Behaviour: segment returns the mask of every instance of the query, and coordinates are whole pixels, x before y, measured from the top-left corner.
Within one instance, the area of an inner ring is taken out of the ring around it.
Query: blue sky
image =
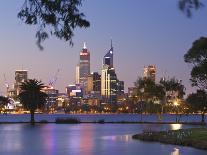
[[[67,42],[61,41],[55,38],[51,38],[44,43],[45,50],[40,52],[35,43],[36,40],[35,35],[36,27],[27,26],[17,19],[17,14],[24,0],[5,0],[0,2],[0,50],[1,54],[0,63],[0,92],[5,92],[4,81],[3,75],[5,74],[8,82],[12,86],[14,79],[14,71],[17,69],[25,69],[29,70],[29,77],[41,79],[45,84],[53,77],[58,68],[60,71],[57,82],[54,84],[62,93],[68,84],[72,84],[75,80],[75,67],[78,62],[78,55],[83,46],[84,40],[91,54],[91,71],[101,71],[102,58],[110,47],[110,39],[113,38],[115,68],[119,79],[125,81],[125,90],[130,86],[132,86],[137,77],[143,75],[143,67],[150,64],[155,64],[157,67],[157,80],[162,76],[175,77],[182,80],[187,88],[187,93],[192,91],[189,80],[191,66],[183,62],[183,56],[191,46],[192,42],[202,36],[207,36],[207,8],[205,7],[198,11],[194,12],[193,17],[189,19],[177,8],[177,0],[165,1],[167,0],[159,0],[155,1],[149,0],[104,0],[100,1],[84,0],[81,10],[85,13],[86,17],[91,23],[91,27],[87,29],[76,29],[74,39],[73,37],[74,45],[72,48]]]

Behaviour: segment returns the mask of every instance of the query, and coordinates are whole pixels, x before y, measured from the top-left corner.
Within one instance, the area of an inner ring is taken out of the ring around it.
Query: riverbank
[[[176,145],[189,146],[200,149],[204,149],[207,150],[207,128],[193,128],[191,129],[183,129],[177,130],[161,131],[157,132],[151,131],[149,129],[140,134],[133,135],[132,138],[144,141],[150,141],[159,142],[167,144],[172,144]]]

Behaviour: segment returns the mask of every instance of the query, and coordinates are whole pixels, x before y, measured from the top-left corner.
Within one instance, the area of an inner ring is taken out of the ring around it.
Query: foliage
[[[158,84],[155,83],[155,82],[148,78],[144,78],[138,77],[137,81],[134,84],[136,88],[136,95],[139,96],[141,102],[142,101],[149,101],[162,100],[162,99],[164,96],[164,91],[162,86]]]
[[[4,96],[0,96],[0,106],[4,106],[8,104],[9,102],[9,98],[8,98]]]
[[[184,85],[182,85],[181,81],[178,80],[174,78],[172,78],[168,80],[162,79],[160,80],[160,84],[164,87],[165,93],[167,95],[166,93],[169,92],[178,92],[178,98],[183,98],[183,97],[185,94],[185,89]],[[169,96],[166,97],[169,98]]]
[[[37,108],[41,109],[46,101],[47,95],[46,93],[42,92],[42,89],[45,87],[43,83],[42,82],[35,79],[29,79],[28,81],[24,82],[20,85],[21,93],[20,92],[19,97],[20,101],[26,109],[30,110],[31,116],[31,123],[34,123],[34,113]]]
[[[180,10],[184,12],[188,17],[191,17],[192,15],[192,10],[197,10],[203,6],[203,3],[201,3],[201,0],[179,0],[178,6]]]
[[[9,98],[4,96],[0,96],[0,109],[4,109],[4,111],[2,112],[6,113],[5,108],[5,107],[9,102]]]
[[[84,14],[80,12],[78,7],[82,5],[82,0],[25,0],[23,5],[19,13],[18,14],[18,18],[20,18],[25,24],[32,25],[37,25],[38,29],[36,33],[37,40],[37,44],[40,49],[43,49],[41,43],[51,35],[55,35],[58,39],[62,39],[69,42],[71,46],[73,44],[72,39],[72,38],[74,34],[73,32],[76,27],[78,27],[82,28],[82,27],[86,28],[90,26],[90,23],[86,20],[84,19],[85,15]]]
[[[201,112],[202,118],[202,122],[206,121],[204,120],[205,118],[205,114],[207,111],[207,93],[205,91],[201,90],[197,90],[197,92],[195,93],[190,94],[187,98],[186,101],[189,105],[190,104],[193,109],[194,112]]]
[[[193,66],[191,73],[191,78],[192,86],[196,86],[203,90],[207,90],[207,39],[206,37],[202,37],[195,41],[194,41],[192,46],[187,52],[184,56],[184,59],[186,63],[190,63],[194,65]]]

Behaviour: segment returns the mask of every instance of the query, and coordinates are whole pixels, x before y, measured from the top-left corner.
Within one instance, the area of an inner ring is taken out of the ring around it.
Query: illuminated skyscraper
[[[15,84],[14,85],[15,95],[19,95],[20,91],[20,87],[21,83],[27,81],[28,77],[28,71],[26,70],[16,70],[15,73]]]
[[[144,67],[144,78],[146,78],[150,79],[155,82],[156,77],[155,79],[156,75],[156,66],[154,65],[150,65],[146,67]]]
[[[107,65],[108,67],[113,68],[113,51],[112,40],[111,43],[111,48],[110,49],[104,57],[103,60],[103,65]]]
[[[117,99],[117,83],[118,81],[117,76],[113,67],[113,50],[112,41],[111,43],[111,47],[110,49],[104,57],[103,59],[103,63],[101,77],[101,93],[103,101],[107,103],[116,103]]]
[[[76,70],[76,74],[77,74],[76,76],[77,78],[79,73],[79,82],[77,79],[76,77],[76,82],[78,82],[82,86],[84,94],[85,94],[85,93],[87,86],[87,80],[88,76],[90,73],[90,53],[87,49],[85,42],[83,48],[80,53],[80,58],[79,65]]]
[[[76,68],[76,84],[79,84],[80,82],[80,76],[79,69],[79,65],[77,65]]]

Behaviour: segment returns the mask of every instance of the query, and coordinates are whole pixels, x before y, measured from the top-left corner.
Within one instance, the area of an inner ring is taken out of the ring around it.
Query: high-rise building
[[[121,81],[117,80],[117,94],[121,95],[124,94],[124,81]]]
[[[150,65],[146,67],[144,67],[144,78],[146,78],[150,79],[155,82],[156,76],[156,66],[154,65]]]
[[[20,91],[20,87],[21,83],[27,81],[28,77],[28,71],[26,70],[16,70],[15,73],[15,84],[14,85],[15,95],[19,95]]]
[[[111,43],[111,48],[110,49],[106,54],[103,59],[103,65],[107,65],[109,68],[113,68],[113,51],[112,40]]]
[[[118,81],[117,76],[115,72],[115,70],[113,66],[113,50],[112,41],[111,43],[111,47],[110,49],[104,57],[103,59],[103,63],[101,77],[101,93],[103,101],[103,102],[110,103],[116,103],[117,101],[117,83]]]
[[[76,84],[79,84],[80,82],[80,76],[79,69],[79,65],[77,65],[76,68]]]
[[[100,95],[101,89],[101,76],[98,72],[94,72],[92,73],[93,77],[93,91],[99,93]]]
[[[108,65],[104,65],[102,69],[101,80],[101,94],[104,102],[109,103],[116,103],[117,87],[117,77],[115,71],[115,69],[114,68],[110,68]]]
[[[87,79],[87,78],[90,73],[90,53],[87,49],[85,42],[82,50],[80,53],[80,57],[79,68],[79,83],[84,87],[86,87]]]
[[[45,110],[49,112],[49,111],[53,113],[55,108],[57,107],[57,97],[59,92],[57,92],[59,91],[53,88],[54,87],[47,86],[43,88],[43,92],[45,92],[48,96],[46,100],[45,106]]]

